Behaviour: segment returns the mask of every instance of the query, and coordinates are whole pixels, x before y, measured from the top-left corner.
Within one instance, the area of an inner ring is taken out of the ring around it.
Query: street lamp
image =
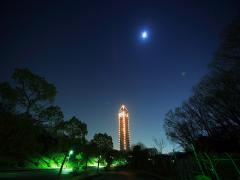
[[[74,152],[75,151],[71,150],[67,153],[65,153],[64,159],[61,165],[58,175],[58,179],[60,179],[60,176],[65,162],[67,157],[70,158],[70,157]]]
[[[68,155],[69,157],[75,152],[73,150],[70,150]]]

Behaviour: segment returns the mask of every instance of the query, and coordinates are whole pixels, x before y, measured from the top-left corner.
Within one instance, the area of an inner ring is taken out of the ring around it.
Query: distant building
[[[129,151],[130,149],[130,137],[129,120],[129,116],[128,111],[125,105],[122,105],[120,108],[118,116],[119,126],[119,138],[120,150],[123,151]]]

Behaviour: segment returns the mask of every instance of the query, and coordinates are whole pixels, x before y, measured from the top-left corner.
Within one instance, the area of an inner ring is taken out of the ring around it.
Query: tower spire
[[[125,105],[122,104],[120,108],[118,116],[119,126],[119,138],[120,150],[123,151],[129,151],[130,147],[130,140],[129,135],[130,137],[129,120],[129,114],[127,109]]]

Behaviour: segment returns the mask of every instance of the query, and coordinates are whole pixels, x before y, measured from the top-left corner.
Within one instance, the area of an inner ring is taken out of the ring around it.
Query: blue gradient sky
[[[0,57],[1,63],[0,82],[8,80],[16,67],[26,67],[38,74],[45,77],[57,87],[58,92],[55,103],[61,106],[67,120],[74,115],[87,124],[89,132],[87,139],[91,139],[96,132],[105,132],[112,136],[114,141],[114,147],[118,149],[117,113],[121,104],[125,104],[128,108],[130,115],[131,143],[141,142],[150,147],[154,145],[151,137],[165,138],[163,126],[164,115],[169,110],[179,105],[191,95],[191,89],[207,71],[207,66],[219,44],[219,32],[237,16],[240,9],[239,2],[227,0],[217,1],[171,1],[167,0],[143,1],[109,1],[59,1],[48,3],[44,1],[11,1],[1,2],[0,17],[1,24],[0,33]],[[142,41],[140,34],[142,30],[149,30],[149,39]],[[167,151],[172,150],[172,145],[168,143]]]

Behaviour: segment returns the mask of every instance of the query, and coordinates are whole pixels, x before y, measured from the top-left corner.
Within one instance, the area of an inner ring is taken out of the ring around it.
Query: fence
[[[239,169],[240,165],[240,154],[231,154],[227,153],[221,154],[199,153],[176,153],[170,156],[161,155],[156,158],[153,167],[153,171],[165,177],[168,177],[172,179],[183,180],[194,180],[194,177],[198,175],[204,175],[214,180],[240,180],[240,173]]]

